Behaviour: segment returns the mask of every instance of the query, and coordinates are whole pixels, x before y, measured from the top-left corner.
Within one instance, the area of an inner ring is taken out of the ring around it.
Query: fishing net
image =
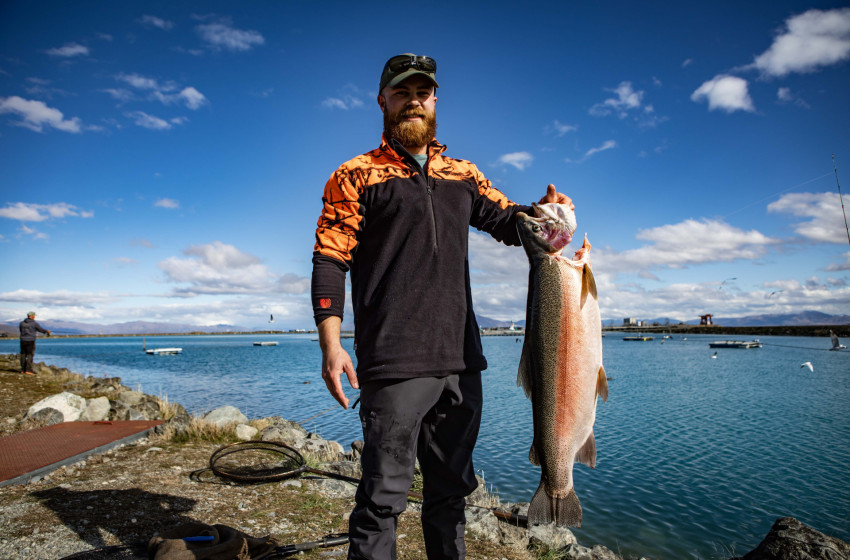
[[[210,457],[210,468],[217,476],[240,482],[270,482],[297,476],[302,473],[309,470],[302,455],[296,450],[282,443],[270,441],[246,441],[232,444],[219,448]]]
[[[243,483],[260,483],[277,481],[298,476],[303,473],[311,473],[358,484],[359,479],[328,471],[313,468],[307,465],[302,455],[295,449],[285,444],[271,441],[255,441],[251,440],[232,444],[219,448],[210,456],[210,470],[219,477]]]

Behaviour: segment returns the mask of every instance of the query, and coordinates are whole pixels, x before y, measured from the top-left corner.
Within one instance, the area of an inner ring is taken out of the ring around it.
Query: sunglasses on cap
[[[406,55],[399,55],[387,61],[387,68],[391,73],[396,74],[407,70],[411,68],[417,69],[429,73],[436,73],[436,61],[428,56]]]

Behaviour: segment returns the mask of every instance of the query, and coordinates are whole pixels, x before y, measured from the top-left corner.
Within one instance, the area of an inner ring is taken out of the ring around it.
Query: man
[[[38,332],[44,333],[50,336],[51,332],[43,328],[35,319],[36,313],[31,311],[27,314],[27,318],[19,324],[20,336],[20,346],[21,374],[33,375],[33,360],[35,349],[35,343]]]
[[[481,371],[487,368],[472,307],[467,250],[470,224],[509,245],[519,245],[515,213],[532,209],[509,202],[470,162],[442,156],[445,148],[435,140],[436,62],[429,57],[405,54],[392,57],[383,67],[377,100],[385,120],[381,147],[344,163],[330,178],[325,188],[313,259],[312,298],[322,353],[322,376],[331,394],[345,409],[349,406],[340,379],[344,371],[352,387],[361,389],[360,416],[364,434],[363,473],[349,523],[349,559],[395,559],[397,516],[404,510],[417,456],[424,476],[422,522],[428,559],[464,559],[465,497],[477,487],[471,458],[481,419]],[[357,372],[339,337],[345,296],[345,274],[351,270]],[[572,203],[551,184],[542,202]]]

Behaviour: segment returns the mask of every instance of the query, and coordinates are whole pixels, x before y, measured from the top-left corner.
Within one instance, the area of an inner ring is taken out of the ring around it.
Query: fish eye
[[[539,225],[535,224],[532,226],[532,230],[535,232],[538,232],[542,229],[541,228]]]

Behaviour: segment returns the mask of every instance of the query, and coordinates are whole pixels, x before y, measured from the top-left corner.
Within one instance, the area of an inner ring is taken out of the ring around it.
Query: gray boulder
[[[557,526],[553,523],[547,523],[545,524],[533,524],[529,526],[529,536],[531,543],[536,543],[541,544],[551,549],[562,549],[578,542],[572,532],[566,528]]]
[[[64,422],[64,416],[59,410],[48,407],[41,408],[31,415],[28,414],[24,421],[24,425],[29,428],[43,426],[48,426]]]
[[[225,427],[234,424],[244,424],[248,422],[248,418],[235,407],[229,405],[220,407],[208,413],[203,417],[204,421],[220,427]]]
[[[128,407],[134,407],[146,400],[147,396],[143,392],[129,390],[122,392],[115,396],[114,400],[118,401]]]
[[[111,406],[107,397],[99,397],[86,400],[86,408],[80,416],[78,421],[94,421],[94,422],[106,420],[108,418]]]
[[[239,424],[235,430],[236,437],[240,440],[245,441],[250,440],[258,433],[258,429],[252,426],[245,424]]]
[[[790,517],[784,517],[776,520],[765,539],[754,549],[742,557],[730,559],[733,560],[850,560],[850,544],[833,537],[828,536],[813,529]]]
[[[290,446],[294,446],[307,438],[308,434],[306,430],[298,424],[294,422],[284,420],[278,417],[269,418],[271,424],[262,430],[260,438],[264,441],[276,441]]]
[[[69,392],[65,392],[48,397],[39,401],[30,407],[27,413],[27,418],[31,417],[43,408],[51,408],[60,412],[63,416],[63,422],[76,421],[81,415],[86,407],[86,401],[84,398]]]

